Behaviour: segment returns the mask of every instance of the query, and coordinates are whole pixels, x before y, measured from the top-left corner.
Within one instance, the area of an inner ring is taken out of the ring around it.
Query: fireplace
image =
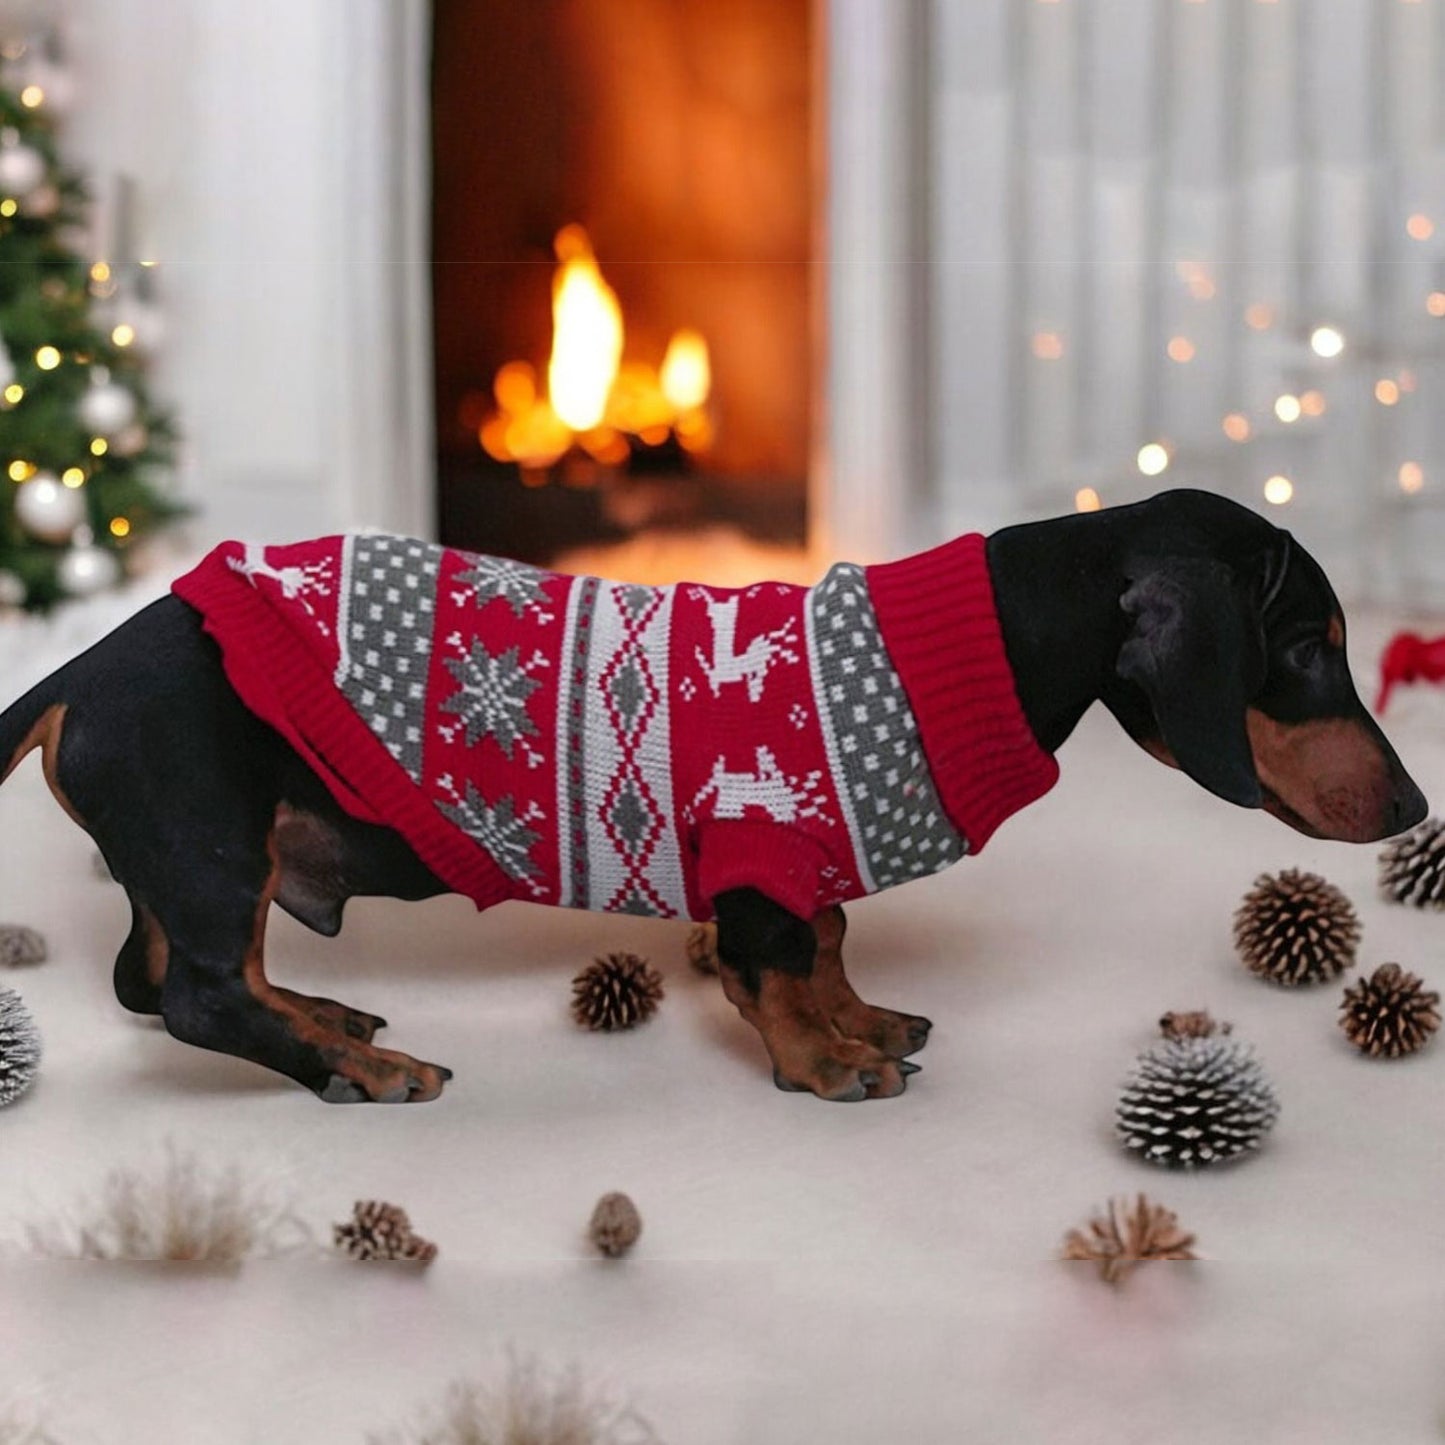
[[[711,0],[704,6],[662,0],[436,0],[433,66],[433,267],[439,534],[446,543],[543,562],[574,546],[639,530],[727,523],[763,540],[803,540],[818,417],[818,323],[813,264],[822,184],[814,158],[817,61],[814,0]]]

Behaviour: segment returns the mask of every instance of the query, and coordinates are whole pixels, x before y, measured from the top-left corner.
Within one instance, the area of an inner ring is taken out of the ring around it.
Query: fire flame
[[[543,469],[555,463],[576,443],[599,462],[614,466],[628,459],[628,436],[656,446],[673,434],[687,452],[705,451],[712,438],[711,420],[704,409],[712,386],[707,340],[689,327],[672,336],[660,372],[650,364],[623,359],[624,322],[616,294],[604,279],[585,229],[575,224],[562,228],[554,244],[560,265],[553,284],[553,342],[547,370],[547,396],[540,396],[534,367],[523,361],[509,362],[498,371],[493,388],[498,410],[479,427],[480,444],[496,460],[517,461],[524,469]]]
[[[601,423],[622,356],[623,321],[616,295],[602,278],[586,232],[573,224],[559,232],[555,245],[561,266],[553,285],[554,338],[548,370],[548,384],[553,410],[575,432],[587,432]]]

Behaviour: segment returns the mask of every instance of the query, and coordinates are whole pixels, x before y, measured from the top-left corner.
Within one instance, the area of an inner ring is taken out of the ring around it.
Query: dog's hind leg
[[[870,1045],[891,1058],[902,1059],[921,1050],[925,1045],[932,1026],[929,1019],[867,1004],[854,991],[844,972],[841,950],[847,923],[842,908],[835,906],[822,911],[812,922],[817,943],[812,978],[814,993],[821,1007],[837,1028],[846,1035]]]
[[[156,915],[169,945],[161,1007],[168,1031],[183,1041],[257,1062],[295,1079],[328,1102],[416,1102],[438,1097],[451,1071],[375,1046],[360,1035],[369,1029],[351,1023],[354,1012],[327,1000],[311,1000],[274,986],[264,976],[265,921],[277,884],[277,870],[268,853],[268,830],[249,836],[243,849],[236,839],[185,892],[172,895]],[[380,1022],[366,1015],[371,1033]]]
[[[162,1011],[162,990],[169,950],[167,941],[154,916],[146,906],[131,895],[132,925],[131,930],[116,959],[113,975],[114,990],[120,1003],[131,1012],[144,1015],[160,1015]]]

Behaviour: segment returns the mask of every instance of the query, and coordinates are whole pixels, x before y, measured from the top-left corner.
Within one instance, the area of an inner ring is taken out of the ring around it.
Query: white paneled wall
[[[1321,553],[1349,593],[1445,603],[1445,317],[1431,316],[1426,299],[1445,282],[1445,0],[828,0],[832,276],[830,514],[838,547],[862,552],[1069,509],[1087,487],[1108,503],[1134,499],[1170,484],[1204,485],[1262,507],[1264,481],[1278,474],[1293,483],[1293,500],[1273,511]],[[1337,326],[1348,342],[1342,357],[1321,359],[1308,342],[1318,324]],[[1141,476],[1135,456],[1146,442],[1165,444],[1172,463],[1159,478]],[[1311,393],[1305,415],[1291,424],[1276,418],[1276,398]],[[1250,439],[1231,442],[1221,425],[1230,412],[1246,417]],[[1401,466],[1419,466],[1420,489],[1402,490]],[[1394,406],[1374,399],[1380,380],[1400,389]]]

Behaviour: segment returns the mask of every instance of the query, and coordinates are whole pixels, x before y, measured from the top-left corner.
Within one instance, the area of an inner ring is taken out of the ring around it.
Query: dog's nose
[[[1412,780],[1406,777],[1397,787],[1387,812],[1387,824],[1390,835],[1398,834],[1414,827],[1428,815],[1428,802],[1421,791]]]

